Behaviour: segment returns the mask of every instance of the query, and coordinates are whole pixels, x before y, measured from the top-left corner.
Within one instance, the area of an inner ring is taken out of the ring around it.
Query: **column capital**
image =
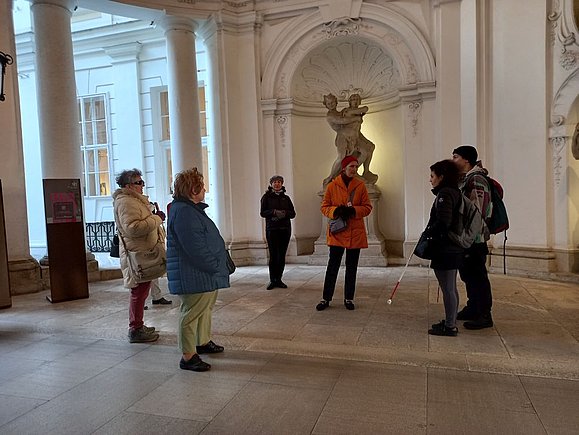
[[[103,48],[107,55],[112,59],[113,63],[133,61],[136,61],[143,45],[139,42],[132,42],[130,43],[122,44]]]
[[[444,4],[449,3],[459,3],[463,0],[433,0],[432,6],[435,7],[439,7]]]
[[[31,4],[31,6],[42,5],[58,6],[68,10],[71,13],[77,8],[78,4],[78,0],[28,0]]]
[[[186,31],[194,33],[198,26],[195,21],[191,19],[186,17],[169,15],[165,15],[155,20],[155,26],[158,26],[166,32],[173,30],[177,30]]]

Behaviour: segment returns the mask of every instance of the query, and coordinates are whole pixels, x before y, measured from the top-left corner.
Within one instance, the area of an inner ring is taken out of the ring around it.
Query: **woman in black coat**
[[[296,214],[293,204],[289,196],[285,194],[284,180],[282,176],[278,175],[274,175],[270,180],[270,185],[261,199],[261,209],[260,216],[266,219],[266,236],[269,252],[269,269],[270,281],[266,289],[271,290],[276,287],[281,288],[287,288],[287,285],[281,281],[285,266],[285,258],[291,235],[291,224],[290,219],[294,218]]]
[[[459,217],[458,211],[462,200],[462,194],[458,188],[459,170],[455,163],[450,160],[444,160],[436,163],[431,166],[430,182],[432,186],[432,192],[436,197],[431,209],[429,221],[424,235],[430,239],[431,249],[431,267],[434,271],[442,292],[446,318],[440,322],[431,326],[433,327],[427,332],[432,335],[447,336],[456,336],[458,332],[456,325],[456,319],[459,301],[459,296],[456,284],[457,272],[462,260],[464,249],[450,240],[448,234],[457,224]]]

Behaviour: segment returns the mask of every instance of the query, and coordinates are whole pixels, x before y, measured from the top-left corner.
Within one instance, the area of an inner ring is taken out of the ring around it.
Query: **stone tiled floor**
[[[444,316],[433,273],[424,268],[410,268],[406,274],[392,305],[385,304],[402,268],[360,268],[358,276],[357,309],[351,313],[342,306],[342,280],[338,283],[335,302],[323,313],[313,309],[321,295],[324,267],[289,265],[284,278],[290,288],[266,291],[267,271],[266,267],[242,267],[234,274],[231,289],[220,291],[213,318],[214,340],[227,347],[225,353],[205,358],[214,366],[209,373],[184,372],[178,368],[179,353],[175,345],[179,298],[172,296],[173,306],[151,306],[145,315],[147,324],[160,328],[161,338],[156,344],[129,344],[126,339],[128,297],[119,280],[91,284],[89,299],[50,305],[43,293],[14,297],[12,308],[0,311],[0,434],[198,434],[575,434],[579,433],[579,285],[493,275],[495,328],[478,331],[461,330],[457,338],[427,336],[428,326]]]

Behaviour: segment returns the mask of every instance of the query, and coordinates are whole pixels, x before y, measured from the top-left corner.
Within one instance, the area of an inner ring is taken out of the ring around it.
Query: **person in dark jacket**
[[[461,265],[464,249],[451,241],[448,234],[458,223],[459,216],[458,211],[462,198],[462,194],[458,188],[459,170],[456,164],[451,160],[441,160],[430,167],[431,172],[430,179],[433,193],[436,197],[432,206],[428,223],[424,233],[430,240],[432,246],[431,253],[431,265],[442,291],[445,310],[445,319],[436,324],[427,332],[431,335],[446,336],[456,336],[458,332],[456,325],[459,297],[456,284],[457,270]]]
[[[180,369],[205,372],[211,368],[209,364],[201,360],[198,354],[223,352],[224,348],[211,341],[211,316],[217,297],[217,289],[230,287],[225,244],[215,224],[204,212],[208,205],[204,203],[205,189],[202,174],[195,168],[178,173],[175,179],[173,199],[169,210],[167,246],[167,279],[170,293],[179,295],[181,300],[178,343],[182,354]]]
[[[291,235],[291,221],[296,215],[293,204],[289,196],[285,194],[284,180],[282,176],[278,175],[273,175],[270,180],[270,185],[264,194],[261,199],[261,210],[260,214],[266,221],[266,239],[268,244],[269,256],[269,269],[270,281],[266,290],[271,290],[276,287],[281,288],[287,288],[287,285],[282,281],[282,277],[285,267],[285,258]]]

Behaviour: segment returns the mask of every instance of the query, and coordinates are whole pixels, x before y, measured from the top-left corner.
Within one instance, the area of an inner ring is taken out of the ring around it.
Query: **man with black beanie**
[[[466,250],[463,265],[459,269],[461,280],[465,283],[467,295],[467,305],[457,314],[457,320],[466,320],[463,326],[467,329],[481,329],[493,326],[491,311],[492,305],[492,291],[486,267],[486,258],[488,254],[488,248],[486,242],[488,238],[487,234],[482,233],[476,237],[472,246]],[[490,186],[486,176],[489,172],[479,163],[477,149],[471,145],[462,145],[453,150],[453,160],[463,174],[459,186],[464,195],[470,199],[477,207],[486,220],[492,215],[492,207]]]

